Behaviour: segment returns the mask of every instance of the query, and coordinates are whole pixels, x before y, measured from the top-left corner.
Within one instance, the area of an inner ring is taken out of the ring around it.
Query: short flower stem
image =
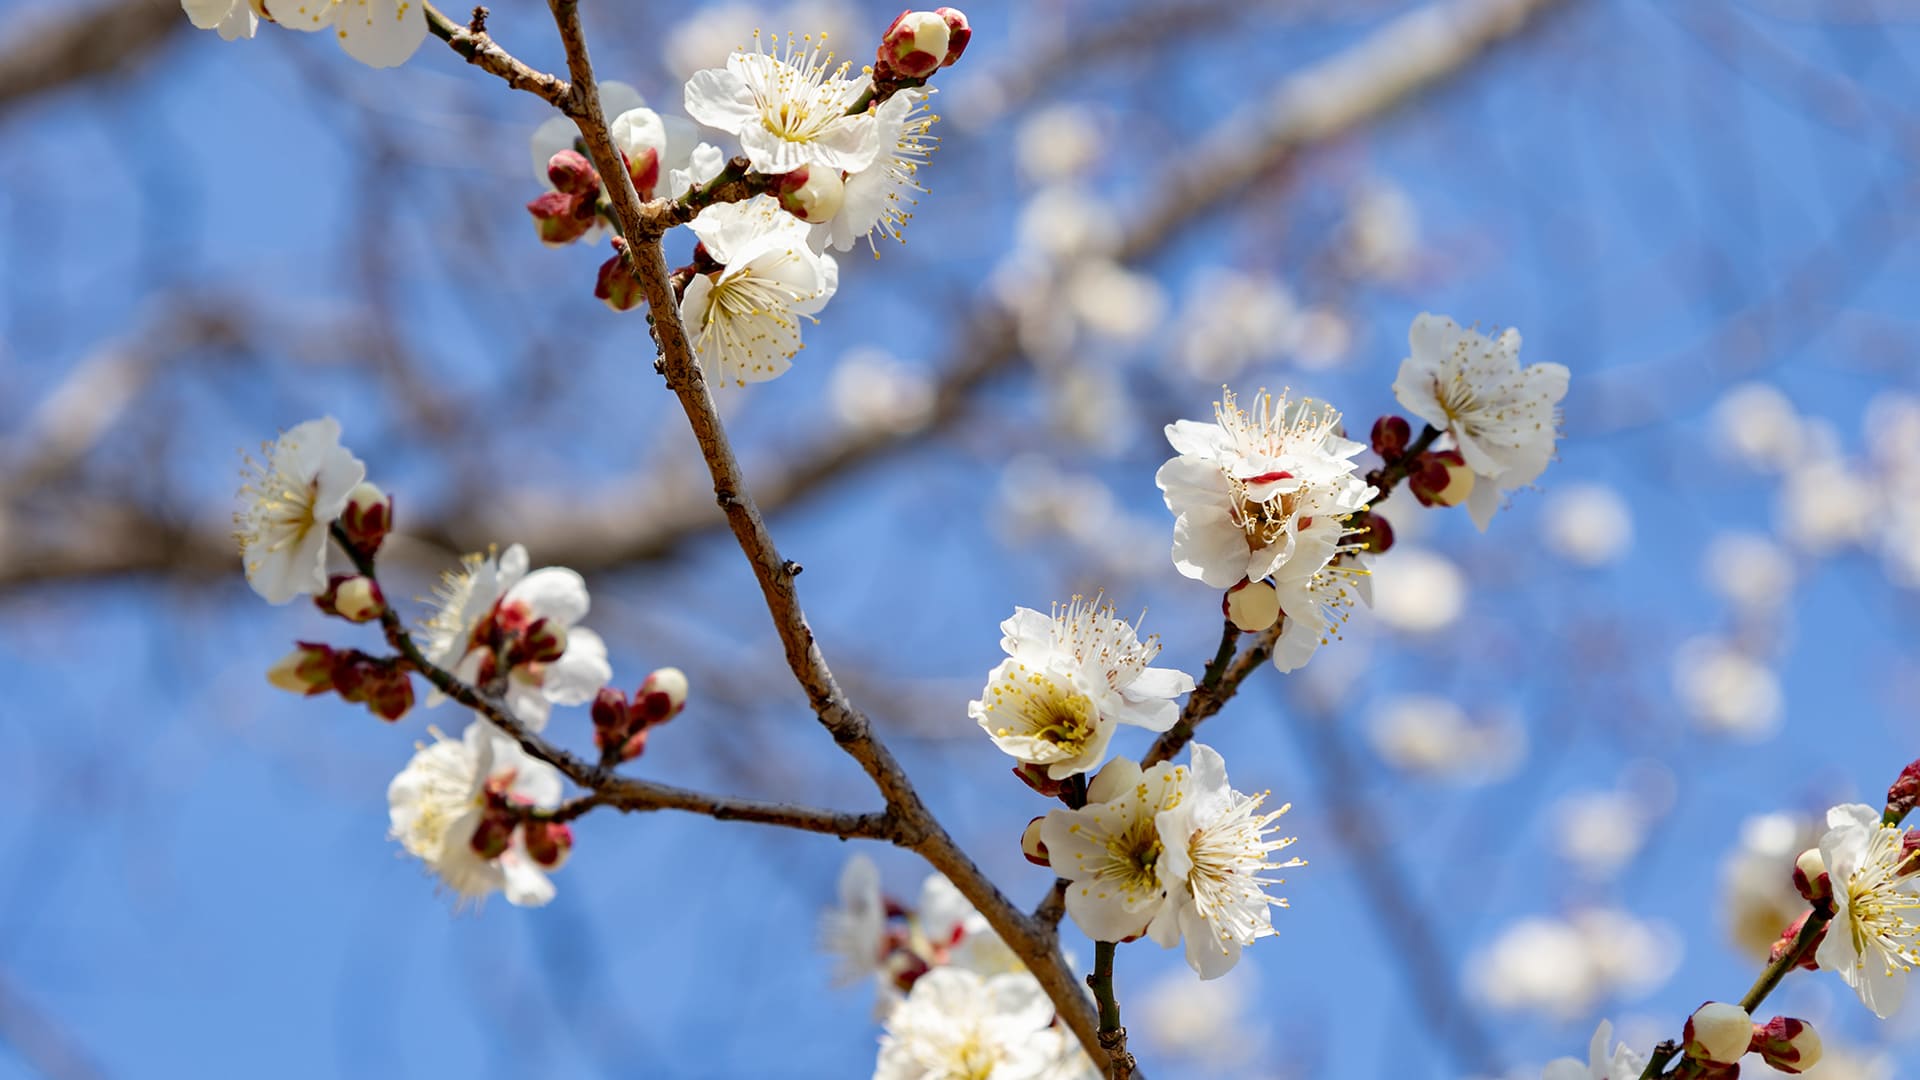
[[[1385,466],[1371,474],[1367,480],[1380,490],[1373,501],[1376,506],[1388,497],[1396,486],[1410,474],[1414,462],[1433,445],[1442,432],[1429,424],[1425,426],[1420,434],[1393,463]]]
[[[1134,1059],[1126,1050],[1126,1033],[1120,1022],[1120,1012],[1113,985],[1113,966],[1116,943],[1101,941],[1095,943],[1095,968],[1086,980],[1095,995],[1099,1018],[1099,1041],[1109,1055],[1109,1080],[1124,1080],[1134,1074]]]
[[[1829,908],[1813,908],[1791,946],[1777,958],[1770,961],[1740,1002],[1740,1007],[1750,1014],[1757,1010],[1788,973],[1796,968],[1814,949],[1816,943],[1834,915]],[[1640,1076],[1640,1080],[1655,1080],[1663,1075],[1664,1068],[1682,1049],[1678,1043],[1668,1040],[1657,1048]],[[1679,1077],[1691,1075],[1690,1059],[1676,1069],[1672,1076]]]

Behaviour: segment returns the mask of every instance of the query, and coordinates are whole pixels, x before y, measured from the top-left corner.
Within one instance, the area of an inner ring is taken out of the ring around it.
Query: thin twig
[[[509,87],[541,97],[563,113],[573,115],[575,105],[572,90],[566,80],[531,67],[499,47],[488,33],[471,29],[452,20],[429,3],[424,6],[430,32],[446,42],[469,63],[501,78]]]
[[[1284,624],[1283,620],[1259,633],[1251,644],[1220,670],[1210,663],[1202,682],[1189,697],[1178,720],[1173,727],[1159,736],[1141,761],[1143,769],[1169,760],[1192,739],[1199,724],[1219,712],[1249,676],[1270,658]],[[1222,650],[1231,648],[1232,642],[1223,635]]]
[[[720,419],[679,314],[658,232],[649,230],[646,212],[607,131],[576,0],[549,0],[566,54],[578,109],[573,116],[629,242],[625,253],[647,298],[659,346],[660,369],[686,415],[712,479],[715,497],[755,574],[791,670],[820,721],[846,753],[860,763],[885,798],[899,833],[894,842],[917,852],[950,879],[1029,969],[1053,1002],[1062,1020],[1097,1062],[1103,1060],[1095,1015],[1058,952],[1056,928],[1034,921],[1011,903],[936,821],[891,753],[872,733],[866,717],[853,708],[833,678],[798,602],[791,563],[780,555],[754,502]]]

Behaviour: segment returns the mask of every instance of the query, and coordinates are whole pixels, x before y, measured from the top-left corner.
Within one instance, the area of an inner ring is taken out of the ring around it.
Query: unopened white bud
[[[1718,1065],[1734,1065],[1746,1054],[1753,1037],[1753,1025],[1750,1015],[1737,1005],[1709,1001],[1700,1007],[1688,1020],[1684,1030],[1685,1052],[1688,1056]]]
[[[844,203],[845,183],[838,169],[818,165],[804,166],[783,178],[778,190],[778,198],[781,206],[800,220],[815,224],[830,220],[838,213]]]
[[[1051,866],[1047,850],[1041,836],[1041,830],[1045,817],[1035,817],[1022,832],[1021,845],[1023,854],[1029,862],[1042,866]]]
[[[371,578],[364,576],[355,576],[340,582],[334,592],[334,610],[341,616],[353,622],[365,622],[377,617],[385,605],[377,586]]]
[[[1246,632],[1263,631],[1273,626],[1280,616],[1280,608],[1277,591],[1270,583],[1261,582],[1244,582],[1227,593],[1224,602],[1227,616],[1239,630]]]

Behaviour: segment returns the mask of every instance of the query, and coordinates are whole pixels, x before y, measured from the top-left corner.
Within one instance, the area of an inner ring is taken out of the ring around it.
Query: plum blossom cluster
[[[875,1071],[876,1080],[969,1076],[1034,1080],[1090,1080],[1101,1075],[1073,1037],[1057,1020],[1055,1008],[1035,979],[946,876],[936,873],[925,878],[914,906],[883,893],[877,865],[858,854],[846,862],[839,880],[839,904],[822,915],[819,941],[836,960],[835,982],[844,986],[870,980],[876,988],[875,1016],[885,1024]]]
[[[301,31],[330,31],[338,40],[343,50],[356,60],[375,68],[396,67],[410,58],[429,32],[424,5],[418,0],[180,0],[194,27],[216,31],[224,41],[254,37],[262,21]]]
[[[1623,1046],[1607,1055],[1611,1026],[1603,1020],[1593,1040],[1588,1066],[1567,1058],[1550,1064],[1542,1080],[1617,1080],[1645,1075],[1731,1080],[1739,1075],[1741,1058],[1755,1053],[1777,1072],[1800,1073],[1819,1064],[1823,1051],[1821,1037],[1807,1021],[1780,1015],[1758,1024],[1749,1013],[1785,975],[1797,969],[1833,971],[1877,1018],[1888,1018],[1905,998],[1907,978],[1920,963],[1920,830],[1902,826],[1920,799],[1920,761],[1914,761],[1895,779],[1880,810],[1861,803],[1836,805],[1827,812],[1825,832],[1792,862],[1789,881],[1805,907],[1784,929],[1770,951],[1767,969],[1740,1005],[1708,1001],[1691,1015],[1678,1042],[1662,1043],[1647,1060]],[[1780,831],[1789,839],[1794,828],[1789,820]],[[1672,1072],[1663,1071],[1676,1056],[1682,1059]]]
[[[563,800],[565,777],[538,733],[547,727],[553,707],[592,704],[593,736],[607,766],[634,759],[644,750],[648,732],[685,708],[687,677],[674,667],[653,671],[632,697],[607,685],[613,677],[604,641],[584,624],[591,601],[581,575],[564,567],[533,568],[522,546],[468,556],[444,576],[420,629],[402,627],[373,574],[374,563],[394,523],[393,499],[365,480],[365,465],[340,444],[340,424],[324,417],[298,425],[264,448],[262,461],[250,462],[234,521],[246,576],[257,593],[274,604],[309,595],[320,612],[354,623],[379,622],[393,655],[304,641],[267,672],[272,685],[307,696],[333,693],[391,723],[405,718],[415,703],[412,677],[423,674],[435,683],[429,706],[454,696],[477,712],[457,739],[435,731],[388,787],[391,836],[435,874],[462,906],[498,892],[516,906],[540,906],[555,895],[549,875],[566,863],[574,842]],[[329,573],[330,556],[337,551],[352,565],[350,573]]]
[[[838,290],[839,266],[829,250],[848,252],[863,238],[874,250],[876,237],[899,239],[921,187],[917,175],[935,147],[926,79],[959,59],[972,35],[965,16],[954,8],[902,13],[883,34],[873,67],[861,72],[833,58],[823,36],[764,41],[730,55],[724,66],[697,71],[685,84],[683,118],[649,109],[632,89],[610,83],[604,109],[613,118],[609,129],[640,199],[669,198],[687,214],[697,241],[690,262],[673,274],[681,316],[705,372],[721,386],[766,381],[785,372],[802,346],[802,322],[814,318]],[[533,140],[536,169],[549,189],[527,205],[541,241],[554,246],[601,237],[614,214],[604,183],[562,119],[544,124]],[[615,311],[631,310],[645,301],[621,238],[614,237],[614,256],[601,265],[594,293]],[[738,153],[699,138],[695,123],[736,146]]]

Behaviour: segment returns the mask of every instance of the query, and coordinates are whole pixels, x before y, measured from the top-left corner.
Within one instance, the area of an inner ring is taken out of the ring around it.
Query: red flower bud
[[[549,870],[557,870],[564,864],[570,854],[573,843],[573,835],[569,826],[563,823],[537,819],[526,822],[523,827],[523,842],[528,855],[536,863]]]
[[[563,246],[579,239],[592,229],[595,223],[594,200],[561,192],[554,191],[545,193],[527,204],[526,208],[535,220],[538,237],[543,244],[550,246]]]
[[[1356,538],[1366,551],[1373,554],[1380,554],[1390,550],[1394,542],[1394,534],[1390,524],[1383,516],[1369,512],[1361,512],[1350,519],[1349,528],[1356,534]]]
[[[1822,1041],[1810,1024],[1801,1020],[1777,1016],[1765,1024],[1754,1026],[1750,1048],[1752,1052],[1760,1054],[1773,1069],[1788,1073],[1800,1073],[1817,1064],[1822,1056]]]
[[[1888,790],[1884,816],[1885,821],[1896,824],[1904,820],[1920,800],[1920,759],[1904,768]]]
[[[896,18],[886,30],[876,54],[875,77],[923,80],[941,67],[950,51],[950,31],[947,19],[938,13],[929,11],[906,11]]]
[[[1372,447],[1388,464],[1398,460],[1404,453],[1412,438],[1410,423],[1402,417],[1390,415],[1380,417],[1372,428],[1371,439]]]
[[[376,554],[393,525],[393,499],[371,482],[362,482],[349,493],[348,501],[339,520],[348,540],[359,553],[369,557]]]
[[[598,195],[601,186],[599,178],[590,161],[582,154],[573,149],[559,151],[549,159],[547,170],[548,178],[557,192],[571,195],[592,197]]]
[[[1769,962],[1776,962],[1792,948],[1803,930],[1811,911],[1801,914],[1782,934],[1780,938],[1770,949]],[[1812,971],[1818,969],[1815,954],[1829,927],[1823,922],[1810,948],[1796,966]]]
[[[314,696],[334,690],[333,672],[335,665],[335,651],[330,647],[321,643],[296,642],[296,649],[270,668],[267,674],[269,683],[284,690],[309,696]]]
[[[948,50],[942,62],[941,67],[951,66],[959,60],[970,41],[971,31],[969,20],[962,11],[949,7],[935,8],[935,13],[943,17],[948,27]]]
[[[1416,459],[1416,466],[1408,477],[1409,488],[1424,506],[1454,506],[1465,500],[1475,485],[1475,474],[1466,465],[1462,456],[1457,450],[1426,452]]]
[[[1049,779],[1045,766],[1028,763],[1024,763],[1014,767],[1012,771],[1021,781],[1042,796],[1049,798],[1057,798],[1066,791],[1071,781]]]
[[[616,238],[614,242],[615,255],[604,263],[599,270],[594,295],[616,311],[629,311],[646,301],[639,281],[626,263],[624,242]]]

